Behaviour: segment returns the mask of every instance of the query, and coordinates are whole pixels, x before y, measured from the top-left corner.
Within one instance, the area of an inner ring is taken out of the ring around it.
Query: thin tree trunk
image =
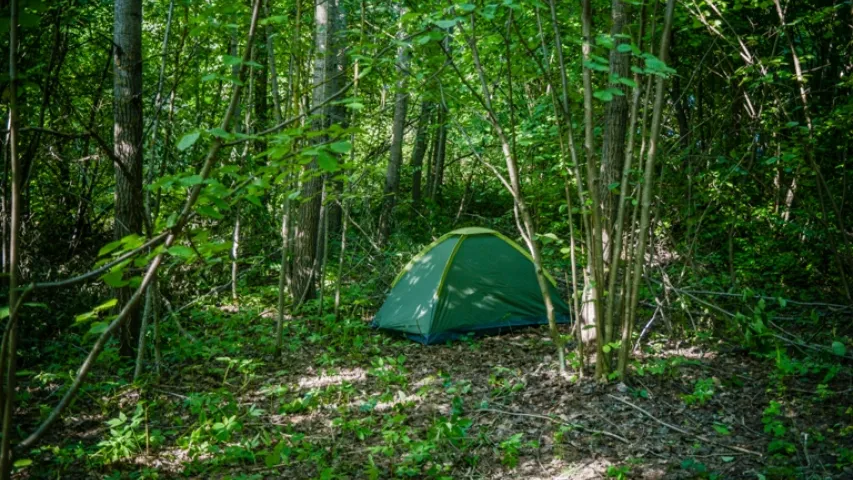
[[[409,96],[407,90],[407,83],[409,58],[408,49],[404,43],[398,47],[397,62],[397,69],[398,79],[396,87],[394,115],[392,129],[392,136],[390,150],[390,156],[386,172],[383,203],[379,221],[379,235],[378,242],[380,246],[385,246],[390,236],[400,179],[400,169],[402,165],[403,146],[408,102]],[[400,7],[400,24],[397,36],[398,41],[402,43],[405,37],[405,32],[402,22],[402,18],[407,9]]]
[[[148,320],[152,313],[153,290],[150,286],[145,293],[145,297],[141,323],[138,340],[137,352],[135,367],[133,375],[133,383],[137,382],[142,372],[145,357],[146,341],[146,333],[148,325]]]
[[[611,257],[610,253],[614,244],[613,231],[617,207],[610,185],[617,182],[622,169],[622,164],[625,154],[626,125],[628,120],[628,95],[614,95],[611,101],[606,103],[600,174],[603,188],[600,192],[602,205],[602,243],[605,263],[603,267],[607,276],[616,276],[619,268],[610,263]],[[611,81],[607,87],[623,91],[627,89],[619,80],[628,78],[630,74],[629,66],[631,54],[619,51],[618,46],[629,43],[629,39],[621,38],[628,14],[624,0],[612,0],[611,5],[612,24],[611,29],[611,37],[613,44],[609,57]],[[608,343],[612,341],[614,336],[614,319],[605,313],[605,338]],[[616,292],[609,290],[605,293],[610,297],[615,297]]]
[[[156,147],[156,143],[159,127],[160,114],[163,104],[163,89],[165,81],[165,72],[169,38],[170,34],[174,8],[174,0],[170,0],[161,52],[161,58],[159,76],[157,90],[155,100],[155,107],[153,124],[151,130],[151,137],[149,146],[149,150],[153,153]],[[149,236],[153,233],[152,228],[154,220],[152,216],[151,189],[145,189],[145,197],[144,201],[146,216],[145,222],[147,233]],[[151,155],[151,159],[146,178],[146,185],[151,185],[156,175],[157,159],[157,155]],[[176,70],[175,75],[179,75]]]
[[[238,206],[235,213],[236,217],[232,234],[231,259],[231,294],[232,300],[235,305],[239,302],[237,281],[239,269],[238,260],[240,239],[241,215],[239,207]]]
[[[117,162],[115,169],[116,182],[115,193],[115,215],[114,238],[118,240],[128,235],[142,233],[144,208],[143,195],[143,147],[142,62],[142,0],[115,0],[114,51],[114,145]],[[140,308],[133,308],[129,314],[129,319],[120,337],[120,351],[123,356],[133,357],[141,324]],[[118,304],[125,305],[133,293],[130,288],[122,287],[117,290]]]
[[[657,144],[661,128],[662,113],[665,95],[664,88],[664,77],[656,77],[654,106],[651,125],[641,198],[641,205],[639,231],[639,236],[635,252],[630,297],[629,312],[623,332],[632,333],[635,320],[642,269],[645,260],[650,220],[652,190],[655,183],[654,175],[657,150]],[[664,27],[658,57],[663,62],[667,62],[675,0],[667,0],[664,18]],[[620,373],[624,375],[627,362],[627,351],[624,360],[620,357]],[[630,348],[623,343],[623,348]]]
[[[436,142],[433,151],[433,155],[434,159],[430,192],[430,197],[433,202],[438,201],[443,181],[445,160],[446,156],[447,134],[447,127],[446,125],[448,112],[446,107],[443,104],[439,113],[439,121]]]
[[[602,225],[600,211],[599,184],[598,167],[596,163],[594,149],[592,90],[592,76],[590,68],[584,66],[583,74],[585,139],[584,143],[586,162],[588,194],[591,204],[591,227],[590,238],[591,242],[588,262],[594,284],[591,289],[596,328],[597,349],[595,377],[599,379],[605,379],[610,370],[604,350],[606,342],[606,334],[601,301],[603,286],[604,273]],[[583,0],[582,24],[583,36],[583,55],[585,63],[589,62],[591,53],[592,31],[592,13],[590,0]]]
[[[305,299],[315,298],[316,293],[313,287],[316,279],[315,260],[321,252],[317,251],[321,202],[320,195],[323,181],[318,171],[318,163],[313,161],[306,166],[303,174],[302,191],[302,201],[299,207],[298,220],[294,234],[294,252],[291,291],[295,299],[300,299],[305,291]],[[330,41],[335,34],[334,29],[336,22],[332,21],[336,14],[336,2],[329,0],[317,2],[315,8],[315,53],[312,102],[314,106],[323,105],[327,102],[328,85],[330,65],[333,61]],[[329,125],[329,112],[327,107],[323,107],[315,119],[313,129],[324,132]],[[320,143],[325,142],[326,134],[316,136],[315,142]]]
[[[341,290],[343,281],[342,277],[343,271],[344,261],[346,253],[347,241],[348,217],[349,213],[348,208],[348,200],[344,199],[342,207],[342,219],[341,240],[341,244],[338,262],[336,284],[334,302],[334,312],[336,320],[340,320],[341,294]]]
[[[18,299],[21,221],[21,169],[18,154],[17,59],[19,6],[17,0],[10,0],[9,47],[9,145],[10,149],[9,160],[11,167],[11,206],[9,256],[9,315],[3,337],[2,349],[5,353],[2,357],[3,369],[0,369],[0,375],[5,374],[2,410],[2,439],[0,443],[0,480],[7,480],[11,478],[12,461],[11,440],[16,391],[17,341],[19,325],[19,315],[20,307]]]
[[[348,64],[347,47],[345,40],[345,35],[347,28],[345,4],[344,0],[333,0],[335,4],[335,15],[332,19],[334,32],[331,38],[331,43],[333,63],[332,62],[329,83],[329,88],[327,92],[327,102],[344,89],[347,82],[347,68]],[[348,118],[349,110],[344,104],[332,102],[328,107],[329,111],[329,125],[338,125],[343,128],[348,127]],[[327,203],[329,228],[329,233],[336,233],[340,230],[342,213],[340,204],[336,201]],[[340,198],[344,187],[343,182],[333,177],[329,180],[331,189],[326,193],[330,198]]]
[[[322,254],[319,269],[319,292],[318,296],[319,312],[321,319],[324,313],[324,297],[328,255],[329,247],[329,229],[330,205],[328,201],[328,190],[330,182],[325,179],[323,187],[321,199],[323,207],[321,214],[321,238],[322,246],[317,248],[322,250]]]
[[[533,220],[529,212],[521,188],[521,183],[517,161],[513,154],[511,145],[504,131],[492,106],[491,95],[485,73],[481,63],[473,31],[472,36],[467,38],[475,68],[478,74],[481,86],[481,102],[486,110],[488,119],[493,129],[501,142],[501,149],[506,165],[509,178],[509,186],[523,228],[521,233],[531,251],[538,285],[542,295],[548,321],[550,334],[557,349],[560,372],[564,375],[566,370],[564,350],[564,342],[557,327],[554,308],[550,293],[549,282],[545,274]],[[473,93],[476,93],[460,73],[459,77]],[[471,14],[472,31],[475,27],[475,17]],[[448,56],[450,51],[444,49]]]
[[[423,101],[417,129],[415,144],[412,154],[411,162],[412,170],[412,203],[414,208],[418,209],[422,200],[422,194],[423,162],[427,149],[429,125],[432,109],[432,103],[428,101]]]
[[[574,141],[574,132],[572,115],[569,107],[568,98],[569,91],[567,70],[563,53],[561,37],[555,1],[549,0],[552,28],[559,69],[561,84],[560,104],[562,108],[563,116],[562,123],[565,127],[566,135],[572,162],[571,170],[575,177],[579,201],[579,205],[587,205],[586,198],[583,187],[583,180],[577,148]],[[584,327],[594,325],[596,316],[594,310],[586,312],[585,299],[581,304],[581,310],[576,312],[578,322],[583,323],[578,332],[585,343],[592,340]],[[592,241],[590,236],[592,231],[589,209],[581,207],[583,237],[586,241],[586,245],[591,245]],[[583,290],[584,299],[591,289],[587,288],[589,274],[584,273],[584,286]],[[578,349],[583,350],[582,344]],[[566,167],[567,174],[570,168]]]
[[[639,75],[635,73],[633,80],[632,101],[627,134],[627,141],[624,147],[624,157],[618,202],[616,206],[616,220],[613,226],[613,232],[614,244],[611,252],[610,263],[610,272],[608,280],[608,294],[605,317],[610,324],[612,328],[616,318],[622,318],[614,308],[616,299],[616,282],[619,275],[623,248],[625,215],[631,171],[633,166],[634,140],[641,98],[641,81]],[[630,337],[632,332],[628,328],[630,322],[622,322],[621,344],[618,368],[620,376],[624,378],[625,368],[630,350]],[[641,21],[639,37],[641,50],[645,24],[645,6],[642,6]],[[629,292],[625,287],[620,292],[622,308],[626,307],[631,300],[623,297]],[[626,286],[627,268],[621,284]]]
[[[273,100],[273,118],[278,125],[282,122],[282,111],[277,71],[276,59],[273,38],[274,32],[272,26],[268,24],[265,28],[265,37],[268,60],[267,61],[269,70],[271,95]],[[270,4],[275,0],[267,0],[264,5],[264,16],[269,19],[270,13]]]
[[[291,208],[290,193],[285,191],[284,211],[282,217],[282,225],[281,234],[282,238],[281,251],[281,263],[279,275],[278,302],[278,307],[276,329],[276,358],[280,358],[282,351],[284,314],[286,290],[290,287],[287,265],[289,264]]]

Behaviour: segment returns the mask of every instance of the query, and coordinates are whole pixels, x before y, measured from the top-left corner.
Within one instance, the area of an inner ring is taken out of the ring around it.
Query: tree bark
[[[604,187],[601,192],[602,212],[602,240],[606,271],[612,268],[608,261],[612,242],[616,206],[615,195],[608,186],[619,181],[624,155],[628,108],[628,94],[624,95],[615,95],[611,101],[606,104],[600,175],[601,183]],[[613,45],[609,57],[611,78],[608,87],[626,92],[626,86],[618,82],[618,78],[629,78],[629,73],[630,53],[618,52],[618,45],[630,44],[629,40],[620,37],[623,33],[627,15],[625,4],[622,0],[612,0],[611,5],[612,21],[611,34]],[[612,341],[612,323],[609,317],[605,322],[607,340]]]
[[[645,263],[650,219],[652,191],[656,182],[654,176],[658,140],[661,128],[664,99],[664,77],[657,77],[655,81],[655,94],[650,133],[648,141],[648,151],[642,188],[639,230],[637,244],[634,256],[633,270],[629,297],[628,314],[626,318],[626,324],[623,328],[623,343],[627,334],[629,339],[632,332],[638,299],[639,286],[641,279],[642,268]],[[667,0],[664,22],[664,30],[662,35],[658,57],[663,62],[667,61],[675,0]],[[623,373],[628,360],[621,358],[623,354],[620,354],[620,371]],[[629,348],[623,344],[623,350]],[[627,356],[627,349],[624,354]]]
[[[399,45],[397,56],[397,69],[398,79],[396,87],[394,115],[392,129],[392,135],[389,161],[386,172],[383,203],[379,221],[379,246],[385,246],[391,233],[391,226],[393,222],[393,217],[400,181],[400,169],[402,165],[403,145],[409,96],[407,90],[407,75],[409,60],[408,49],[406,45]],[[402,42],[405,37],[405,32],[402,22],[402,17],[405,13],[405,8],[400,8],[401,23],[398,32],[398,41]]]
[[[314,288],[316,273],[313,268],[319,253],[317,250],[321,201],[320,194],[323,181],[318,170],[317,161],[312,161],[304,169],[302,187],[302,201],[298,209],[298,219],[294,233],[293,245],[294,251],[291,292],[295,300],[301,297],[305,291],[305,299],[315,298],[316,292]],[[332,21],[337,14],[337,0],[318,0],[315,7],[315,52],[312,101],[313,105],[324,105],[329,97],[329,87],[330,67],[334,61],[331,43],[337,22]],[[330,116],[328,107],[324,107],[317,113],[313,122],[314,130],[325,131],[330,124]],[[323,134],[315,137],[315,143],[325,143],[327,135]]]
[[[584,147],[586,160],[587,182],[588,193],[591,204],[590,208],[591,230],[588,235],[591,242],[589,249],[588,262],[591,277],[594,284],[591,289],[592,315],[595,319],[597,347],[595,375],[597,379],[604,379],[609,372],[609,366],[603,349],[606,342],[606,338],[601,299],[603,295],[603,281],[604,273],[602,220],[601,220],[598,164],[596,166],[593,128],[592,83],[592,76],[589,68],[585,67],[583,71],[584,111],[584,122],[585,128]],[[583,36],[583,59],[588,63],[591,53],[592,31],[592,12],[590,0],[583,0],[582,24]]]
[[[118,240],[128,235],[142,233],[144,209],[143,194],[143,116],[142,93],[142,0],[116,0],[114,7],[115,17],[113,42],[114,74],[114,146],[117,163],[116,168],[114,239]],[[120,355],[132,357],[136,348],[141,321],[140,308],[134,307],[129,314],[129,318],[120,334]],[[132,289],[124,287],[117,289],[118,305],[126,305],[132,294]]]
[[[11,0],[10,7],[9,98],[9,160],[11,167],[11,177],[9,265],[9,315],[3,336],[2,349],[3,354],[0,358],[0,375],[5,374],[2,399],[2,439],[0,445],[0,479],[7,480],[11,477],[12,462],[11,439],[16,391],[17,341],[19,325],[19,272],[21,221],[21,188],[22,174],[18,154],[17,59],[18,33],[17,28],[19,7],[17,0]]]
[[[422,105],[417,130],[415,144],[412,154],[411,165],[413,170],[412,177],[412,199],[413,207],[417,209],[422,201],[422,196],[423,162],[427,149],[429,123],[433,106],[430,101],[424,101]]]
[[[434,203],[439,199],[441,187],[443,182],[445,158],[446,158],[447,122],[447,108],[443,105],[439,108],[438,119],[438,123],[435,144],[433,148],[433,157],[430,188],[430,198]]]

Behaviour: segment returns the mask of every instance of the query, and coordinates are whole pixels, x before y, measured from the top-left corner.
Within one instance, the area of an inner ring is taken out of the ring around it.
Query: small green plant
[[[719,473],[710,472],[705,464],[692,458],[688,458],[682,461],[681,466],[682,469],[690,472],[693,478],[715,480],[720,478]]]
[[[705,405],[713,396],[715,392],[714,388],[715,384],[713,379],[708,378],[697,380],[694,385],[694,390],[692,394],[682,395],[682,398],[687,405],[692,405],[697,403],[700,405]]]
[[[781,404],[775,401],[771,401],[768,407],[764,409],[762,420],[765,432],[771,435],[773,439],[768,446],[768,452],[772,454],[781,455],[789,455],[796,453],[796,448],[794,444],[786,440],[787,429],[785,425],[781,420],[783,416],[781,410]]]
[[[499,444],[499,449],[501,453],[501,463],[510,468],[514,468],[517,466],[519,458],[519,454],[522,447],[522,443],[523,433],[518,433],[511,436]]]
[[[526,384],[520,376],[519,371],[500,366],[495,366],[489,378],[489,385],[492,389],[492,396],[496,398],[510,396],[526,388]]]
[[[607,478],[613,478],[617,480],[626,480],[631,472],[631,467],[627,465],[622,465],[618,466],[616,465],[612,465],[607,468],[606,474]]]
[[[159,430],[149,430],[147,419],[147,410],[145,402],[139,401],[132,417],[128,418],[123,412],[119,412],[119,416],[106,422],[110,429],[107,438],[98,443],[94,456],[102,459],[106,463],[111,463],[128,458],[143,450],[160,445],[164,438]]]

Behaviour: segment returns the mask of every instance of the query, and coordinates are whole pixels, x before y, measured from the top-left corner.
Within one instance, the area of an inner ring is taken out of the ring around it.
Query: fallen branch
[[[646,410],[626,400],[611,394],[607,394],[607,396],[633,408],[660,424],[685,435],[694,437],[704,442],[716,445],[725,448],[746,454],[762,457],[764,456],[760,453],[756,452],[740,447],[729,445],[722,443],[716,442],[702,435],[690,432],[681,428],[663,421],[656,417]]]
[[[582,430],[595,434],[604,435],[630,445],[631,442],[622,436],[606,431],[592,429],[579,424],[569,422],[544,415],[505,411],[501,410],[485,408],[478,411],[509,415],[542,419],[550,421],[556,424],[563,425]]]

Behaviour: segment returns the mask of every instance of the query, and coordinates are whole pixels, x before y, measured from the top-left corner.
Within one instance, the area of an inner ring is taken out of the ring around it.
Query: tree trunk
[[[433,169],[431,177],[430,198],[433,202],[438,201],[443,180],[446,154],[447,126],[446,127],[447,115],[447,111],[446,107],[442,105],[439,110],[438,119],[438,129],[436,135],[436,141],[433,150]]]
[[[599,379],[604,379],[609,372],[609,366],[603,350],[606,340],[602,307],[604,267],[603,252],[603,239],[599,189],[600,179],[595,157],[592,94],[592,75],[589,68],[585,67],[583,71],[584,111],[584,124],[585,128],[584,145],[586,164],[588,194],[591,205],[590,223],[588,266],[593,285],[590,289],[592,308],[589,315],[595,318],[597,347],[595,377]],[[585,62],[589,61],[592,48],[592,11],[590,0],[583,0],[582,26],[583,32],[583,57]]]
[[[321,201],[320,197],[322,181],[316,160],[306,166],[303,174],[302,191],[302,201],[299,207],[293,242],[294,251],[291,292],[294,299],[299,299],[305,292],[305,299],[315,298],[316,293],[313,287],[317,275],[313,268],[319,252],[317,250]],[[330,48],[336,22],[332,21],[337,14],[337,2],[333,0],[317,1],[315,8],[315,51],[312,102],[315,106],[325,104],[329,96],[329,88],[330,67],[333,62],[333,52]],[[317,113],[312,127],[319,132],[328,128],[330,119],[328,107],[323,107]],[[316,143],[325,143],[327,136],[323,134],[314,138]]]
[[[644,173],[644,180],[642,186],[640,220],[637,244],[635,252],[629,297],[628,314],[626,318],[626,324],[623,328],[623,343],[620,353],[620,373],[624,375],[629,351],[628,340],[632,332],[636,311],[642,268],[645,263],[645,259],[650,221],[652,190],[656,183],[654,178],[658,139],[661,128],[661,120],[664,103],[664,77],[656,77],[655,82],[655,95],[651,126],[648,142],[648,150]],[[663,30],[658,57],[663,62],[667,61],[675,0],[667,0]]]
[[[142,0],[115,0],[114,45],[114,144],[116,160],[115,173],[116,178],[114,238],[118,240],[128,235],[142,233],[144,209],[142,181],[143,157],[142,52]],[[141,320],[140,308],[134,307],[120,334],[120,353],[124,356],[133,356],[136,347]],[[117,289],[118,305],[126,305],[132,294],[132,289],[124,287]]]
[[[11,477],[13,462],[11,447],[12,424],[14,419],[14,407],[16,395],[17,340],[19,325],[19,272],[21,220],[21,188],[22,174],[18,155],[17,88],[17,44],[18,0],[11,0],[10,13],[9,91],[9,162],[11,166],[11,202],[9,257],[9,314],[7,326],[4,332],[0,357],[0,375],[5,375],[2,398],[2,437],[0,449],[0,479],[7,480]]]
[[[412,177],[412,199],[413,207],[417,209],[421,203],[422,197],[422,178],[423,162],[427,149],[429,123],[433,106],[431,102],[424,101],[422,105],[421,113],[419,118],[414,149],[412,154],[411,165],[413,170]]]
[[[613,242],[613,230],[617,228],[614,224],[616,217],[616,198],[610,186],[619,181],[624,157],[628,108],[627,94],[613,96],[612,100],[606,104],[604,133],[601,160],[600,183],[603,187],[600,192],[602,223],[602,246],[605,274],[613,277],[619,273],[615,263],[611,265],[609,261]],[[626,20],[627,14],[625,5],[622,0],[612,0],[612,22],[611,35],[613,43],[609,58],[611,80],[608,87],[618,89],[625,93],[628,87],[618,81],[629,77],[630,53],[617,51],[621,44],[630,44],[627,39],[621,38]],[[606,314],[605,322],[605,338],[608,343],[613,340],[614,318]],[[617,292],[607,291],[607,295],[614,296]]]
[[[400,170],[402,163],[403,145],[408,104],[407,79],[407,73],[409,61],[408,48],[404,43],[398,47],[397,62],[398,79],[396,87],[394,115],[392,129],[392,136],[389,161],[386,172],[383,203],[379,224],[379,246],[385,246],[389,238],[400,180]],[[406,35],[402,23],[402,17],[405,13],[405,8],[400,8],[401,21],[397,37],[401,43]]]
[[[336,6],[334,18],[330,20],[333,24],[334,35],[330,38],[333,62],[330,66],[331,74],[327,98],[340,94],[341,90],[345,88],[347,81],[347,68],[348,64],[347,47],[343,37],[347,25],[346,20],[346,13],[343,0],[329,0],[334,2]],[[339,125],[344,128],[348,126],[348,115],[349,111],[344,104],[334,104],[329,106],[329,123]],[[332,202],[327,205],[328,213],[329,233],[336,233],[340,231],[342,214],[341,205],[337,202]],[[339,180],[332,180],[328,186],[332,189],[327,193],[339,199],[343,191],[343,182]]]

